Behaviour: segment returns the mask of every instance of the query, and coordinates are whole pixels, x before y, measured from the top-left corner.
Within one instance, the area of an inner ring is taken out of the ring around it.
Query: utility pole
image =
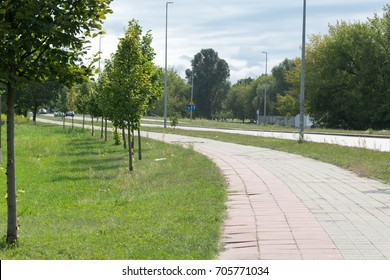
[[[167,32],[168,26],[168,6],[169,4],[173,4],[173,2],[166,2],[166,19],[165,38],[165,66],[164,85],[164,128],[168,127],[167,126],[167,94],[168,96],[167,87],[167,74],[168,76],[167,69],[167,42],[168,36]]]
[[[306,26],[306,0],[304,0],[303,3],[303,22],[302,43],[302,47],[301,68],[301,73],[300,94],[300,124],[299,141],[301,144],[304,140],[304,101],[305,97],[304,93],[305,79],[305,58]]]
[[[265,81],[265,85],[264,102],[264,124],[265,126],[267,122],[266,121],[266,113],[267,97],[267,71],[268,57],[268,53],[266,52],[261,52],[264,53],[266,56],[266,61],[265,76],[266,74]]]

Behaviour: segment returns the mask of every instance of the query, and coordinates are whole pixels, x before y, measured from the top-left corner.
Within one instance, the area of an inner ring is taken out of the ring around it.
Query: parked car
[[[75,115],[73,111],[70,111],[66,113],[66,116],[74,117],[74,115]]]
[[[43,108],[41,108],[38,112],[38,114],[47,114],[47,110]]]

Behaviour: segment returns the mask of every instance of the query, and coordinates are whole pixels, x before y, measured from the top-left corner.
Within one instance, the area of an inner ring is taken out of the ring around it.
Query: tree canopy
[[[365,22],[359,22],[349,23],[342,21],[329,28],[329,34],[312,36],[307,49],[307,98],[308,112],[315,120],[318,125],[335,128],[352,129],[382,129],[389,128],[390,118],[390,90],[389,86],[390,72],[390,51],[389,47],[390,29],[390,4],[384,8],[384,16],[380,17],[377,15]]]
[[[218,53],[212,49],[202,49],[194,58],[192,61],[192,70],[188,69],[186,72],[187,78],[190,81],[193,75],[194,89],[194,101],[197,107],[195,112],[196,116],[211,119],[217,112],[221,111],[223,101],[226,97],[230,86],[228,79],[230,76],[230,71],[229,66],[225,60],[219,58]]]

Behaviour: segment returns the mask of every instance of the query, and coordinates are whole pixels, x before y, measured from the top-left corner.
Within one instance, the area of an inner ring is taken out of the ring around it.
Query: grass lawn
[[[115,146],[112,141],[104,142],[91,136],[89,130],[73,129],[40,124],[36,125],[16,125],[16,155],[18,202],[19,244],[16,248],[8,248],[5,244],[6,222],[6,206],[5,147],[0,183],[3,187],[0,208],[0,232],[3,236],[0,243],[0,259],[202,259],[214,259],[219,251],[219,239],[225,214],[226,184],[219,170],[210,160],[192,150],[143,138],[143,161],[135,161],[135,171],[130,174],[127,170],[127,155],[121,146]],[[162,158],[167,160],[155,161]]]

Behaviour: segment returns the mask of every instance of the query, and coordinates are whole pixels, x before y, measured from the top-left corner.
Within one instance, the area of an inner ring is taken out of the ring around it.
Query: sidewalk
[[[222,171],[229,183],[228,216],[225,223],[219,259],[239,259],[243,260],[266,259],[281,259],[285,260],[298,259],[325,260],[348,259],[371,260],[390,259],[390,186],[376,181],[360,177],[350,172],[332,165],[299,156],[276,151],[198,138],[175,135],[145,132],[144,136],[168,142],[187,146],[191,144],[195,150],[211,158]]]

